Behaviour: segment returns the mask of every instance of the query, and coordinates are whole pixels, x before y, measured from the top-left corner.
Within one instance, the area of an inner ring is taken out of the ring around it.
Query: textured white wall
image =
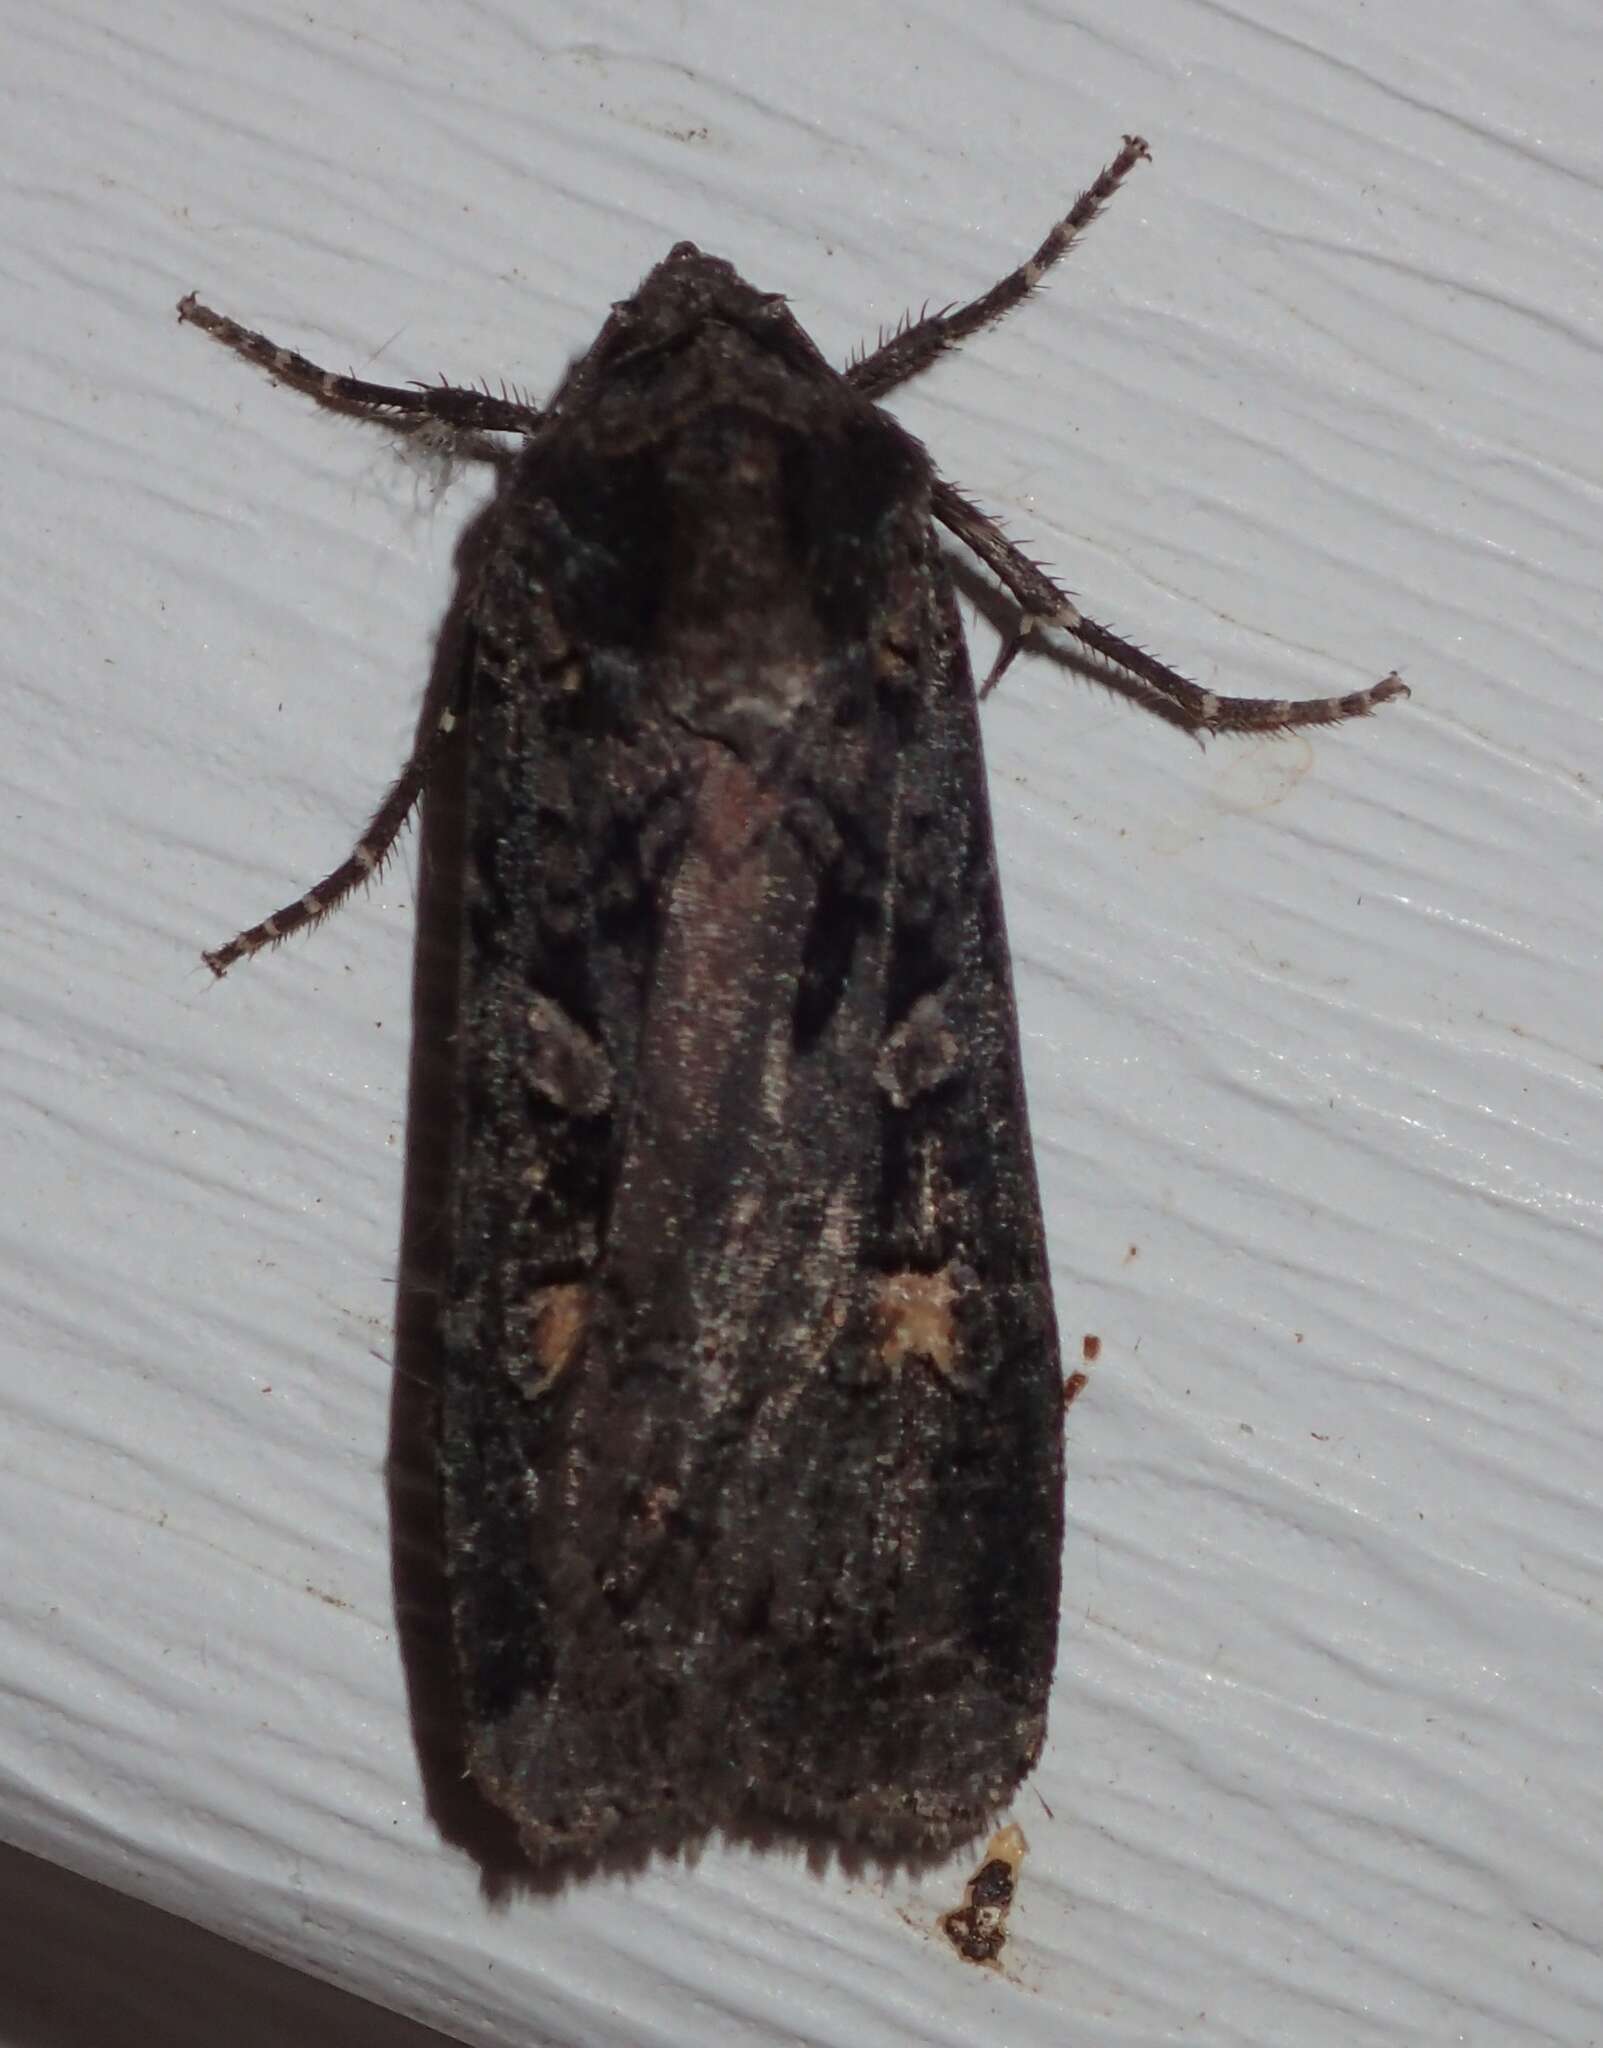
[[[92,1914],[45,1907],[25,1856],[1,1865],[0,2020],[48,2040],[263,2038],[259,1962],[148,1970],[150,1906],[471,2042],[650,2043],[1589,2043],[1603,2024],[1599,1923],[1599,1211],[1603,1198],[1600,641],[1603,15],[1592,0],[1344,0],[739,4],[162,6],[9,0],[0,268],[3,1114],[0,1286],[0,1838],[106,1888]],[[1280,695],[1350,688],[1401,665],[1415,699],[1340,734],[1202,749],[1037,659],[988,706],[987,735],[1061,1320],[1104,1346],[1071,1422],[1067,1599],[1052,1749],[1016,1810],[1031,1844],[1004,1977],[963,1968],[932,1930],[969,1862],[914,1885],[743,1852],[493,1906],[425,1813],[400,1664],[384,1479],[401,1203],[415,854],[329,929],[210,988],[196,955],[332,863],[403,756],[477,482],[436,490],[377,433],[328,419],[172,320],[187,288],[320,358],[386,378],[503,376],[541,391],[673,239],[694,237],[776,289],[836,356],[919,302],[963,297],[1012,263],[1133,127],[1155,153],[1040,302],[927,377],[896,409],[1089,606],[1213,687]],[[293,2037],[355,2040],[334,2007]]]

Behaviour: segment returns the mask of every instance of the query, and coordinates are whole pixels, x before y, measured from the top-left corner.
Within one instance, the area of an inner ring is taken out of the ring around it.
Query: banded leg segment
[[[388,386],[324,370],[299,353],[283,347],[202,304],[192,292],[177,304],[179,320],[195,325],[278,379],[329,407],[362,416],[395,420],[432,421],[462,429],[531,435],[545,418],[539,409],[504,395],[498,398],[485,391],[448,386]]]
[[[942,480],[935,481],[932,504],[935,517],[980,558],[1022,607],[1024,616],[1004,644],[979,694],[988,695],[1032,633],[1046,626],[1064,631],[1113,667],[1109,679],[1181,728],[1195,733],[1268,732],[1346,721],[1410,693],[1394,673],[1367,689],[1335,697],[1294,700],[1222,696],[1198,686],[1140,648],[1085,615],[1045,572],[1016,549],[996,523]],[[1121,150],[1027,260],[980,297],[963,306],[913,322],[843,372],[849,384],[876,399],[928,366],[936,357],[1024,302],[1094,219],[1136,165],[1150,155],[1143,139],[1127,135]]]
[[[467,434],[493,432],[530,435],[544,422],[539,409],[503,395],[448,386],[388,386],[329,371],[204,305],[191,293],[178,304],[179,319],[198,327],[283,382],[335,410],[399,425],[437,423]],[[432,731],[420,741],[349,855],[307,893],[202,957],[220,979],[235,963],[321,921],[382,868],[457,724],[462,704],[447,706]]]
[[[1106,203],[1136,164],[1150,155],[1141,137],[1126,136],[1121,151],[1048,234],[1033,255],[982,295],[967,304],[909,323],[844,372],[847,382],[867,396],[876,399],[924,369],[939,356],[984,327],[1006,315],[1033,294],[1047,270],[1059,261]]]
[[[303,896],[201,957],[219,980],[237,962],[323,920],[349,895],[376,875],[386,861],[405,822],[418,801],[457,724],[461,703],[445,708],[432,732],[417,744],[399,776],[347,858]]]
[[[943,480],[936,479],[931,497],[934,516],[979,557],[1023,608],[1024,618],[1005,642],[980,692],[988,695],[1031,634],[1045,626],[1062,630],[1140,686],[1131,692],[1171,722],[1192,733],[1277,732],[1314,725],[1333,724],[1370,713],[1381,704],[1411,694],[1395,672],[1365,690],[1332,697],[1291,700],[1223,696],[1203,688],[1087,616],[1040,569],[1012,545],[998,525]]]

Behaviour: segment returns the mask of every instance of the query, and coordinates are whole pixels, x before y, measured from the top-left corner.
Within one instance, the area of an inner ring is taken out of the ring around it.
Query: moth
[[[1055,1657],[1062,1552],[1064,1391],[971,672],[939,527],[973,550],[1022,608],[990,683],[1032,631],[1064,631],[1163,715],[1194,732],[1271,730],[1351,719],[1404,692],[1396,676],[1347,697],[1262,703],[1204,691],[1088,617],[933,468],[924,448],[875,402],[1031,293],[1142,156],[1134,136],[1025,263],[976,301],[910,322],[843,371],[830,367],[780,298],[682,242],[617,306],[545,408],[466,387],[391,387],[330,373],[186,297],[179,315],[323,404],[387,422],[520,437],[476,595],[458,692],[345,861],[307,894],[205,957],[216,972],[320,919],[379,869],[442,752],[466,730],[468,796],[453,1178],[454,1251],[444,1323],[440,1460],[445,1548],[471,1773],[539,1860],[672,1847],[717,1826],[792,1825],[890,1856],[941,1852],[982,1831],[1040,1757]]]

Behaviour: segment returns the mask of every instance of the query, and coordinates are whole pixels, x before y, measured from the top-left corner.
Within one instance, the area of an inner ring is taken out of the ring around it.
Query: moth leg
[[[405,821],[419,799],[458,722],[459,703],[445,708],[432,731],[417,742],[401,773],[347,857],[308,892],[201,957],[219,980],[234,963],[321,921],[358,887],[371,880],[382,868]]]
[[[462,429],[532,435],[545,418],[539,409],[503,395],[498,398],[485,391],[449,386],[388,386],[324,370],[299,353],[283,347],[205,306],[192,292],[177,304],[179,320],[193,324],[274,376],[334,410],[398,422],[434,422]]]
[[[1382,703],[1411,694],[1395,672],[1367,689],[1339,696],[1293,700],[1223,696],[1204,689],[1088,617],[980,511],[943,480],[935,480],[931,504],[936,518],[986,564],[1023,608],[1023,617],[1002,647],[979,694],[988,695],[1030,635],[1045,626],[1062,630],[1136,683],[1125,691],[1177,726],[1192,733],[1273,732],[1340,722],[1370,713]],[[1119,675],[1108,680],[1119,687]]]
[[[981,296],[967,304],[909,322],[843,373],[849,383],[867,396],[877,398],[927,367],[936,357],[1021,304],[1034,293],[1046,271],[1064,256],[1076,238],[1093,220],[1136,164],[1150,155],[1146,144],[1139,136],[1126,136],[1121,151],[1051,230],[1033,255]]]

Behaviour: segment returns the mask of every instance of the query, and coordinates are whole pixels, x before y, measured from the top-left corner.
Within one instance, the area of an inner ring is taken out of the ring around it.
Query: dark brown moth
[[[1344,698],[1262,704],[1203,691],[1088,618],[935,473],[923,448],[872,401],[1026,297],[1146,150],[1134,137],[1025,265],[972,305],[912,323],[842,373],[827,364],[781,300],[684,242],[614,312],[544,410],[469,389],[388,387],[330,374],[186,298],[181,315],[330,406],[383,418],[523,436],[476,601],[459,696],[346,861],[305,897],[206,957],[216,972],[322,916],[380,865],[454,726],[468,727],[467,874],[441,1461],[449,1578],[472,1773],[537,1858],[672,1846],[718,1824],[797,1823],[889,1855],[943,1850],[980,1831],[1040,1757],[1058,1632],[1064,1396],[971,674],[938,525],[973,547],[1025,611],[992,681],[1032,627],[1064,629],[1162,714],[1194,731],[1274,729],[1355,717],[1403,691],[1396,677]]]

